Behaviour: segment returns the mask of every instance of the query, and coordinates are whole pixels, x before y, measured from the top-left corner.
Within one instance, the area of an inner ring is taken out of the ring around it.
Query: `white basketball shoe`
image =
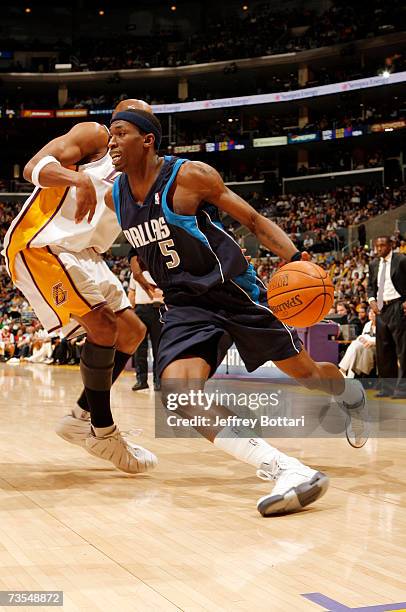
[[[153,453],[142,447],[134,444],[126,440],[121,432],[116,427],[114,431],[107,436],[99,438],[95,436],[92,429],[90,436],[85,439],[85,446],[88,452],[93,455],[111,462],[120,470],[130,474],[136,474],[148,471],[155,468],[158,462],[157,458]]]
[[[65,415],[58,424],[55,430],[58,436],[59,436],[66,441],[79,446],[86,448],[85,442],[87,437],[91,435],[90,413],[84,410],[80,411],[77,408],[77,414],[72,410],[71,414]]]
[[[110,461],[119,469],[125,472],[134,474],[144,472],[153,469],[158,463],[157,457],[151,452],[141,446],[136,445],[129,442],[124,439],[122,434],[116,428],[111,435],[105,438],[96,438],[93,434],[90,419],[90,413],[83,410],[80,412],[77,408],[75,413],[73,410],[70,415],[66,415],[61,419],[56,428],[56,432],[61,438],[70,443],[80,446],[93,455]]]
[[[273,515],[294,512],[300,510],[320,498],[327,490],[329,483],[328,477],[324,474],[306,466],[296,459],[281,454],[269,463],[262,463],[261,467],[257,472],[258,477],[264,480],[272,480],[276,483],[271,493],[260,498],[257,503],[257,510],[265,517]]]
[[[350,445],[355,448],[360,448],[364,446],[369,439],[370,431],[369,413],[364,389],[362,387],[362,397],[359,402],[352,404],[346,402],[335,400],[341,409],[346,413],[347,417],[345,427],[347,440]]]

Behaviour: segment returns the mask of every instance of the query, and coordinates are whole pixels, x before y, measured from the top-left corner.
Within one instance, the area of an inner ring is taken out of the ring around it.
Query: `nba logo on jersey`
[[[155,193],[155,205],[160,205],[160,195],[159,193]]]
[[[52,287],[52,297],[54,302],[56,306],[59,306],[66,302],[67,298],[67,294],[68,294],[66,290],[64,290],[62,283],[58,283]]]

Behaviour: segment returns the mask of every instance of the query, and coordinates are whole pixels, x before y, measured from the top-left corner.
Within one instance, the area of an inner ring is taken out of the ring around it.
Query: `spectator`
[[[161,290],[157,288],[152,299],[132,275],[131,277],[128,294],[129,299],[137,315],[146,326],[147,332],[145,337],[134,355],[134,362],[137,378],[136,383],[132,386],[132,390],[136,391],[149,388],[148,379],[148,338],[150,339],[153,353],[153,381],[155,390],[160,390],[160,383],[156,371],[156,366],[158,347],[162,324],[161,325],[159,309],[163,302]],[[144,271],[143,275],[149,283],[154,284],[154,281],[148,271]]]
[[[369,312],[369,320],[364,326],[362,333],[358,338],[351,342],[339,364],[339,368],[346,377],[353,378],[356,376],[367,376],[371,373],[375,366],[376,358],[376,322],[374,313],[371,309]]]
[[[378,392],[377,397],[386,397],[390,396],[401,399],[406,399],[406,256],[402,254],[393,252],[393,245],[389,236],[383,236],[376,239],[375,246],[378,257],[370,264],[368,294],[371,308],[377,316],[376,334],[377,365],[382,389]]]
[[[11,363],[19,363],[21,358],[23,360],[31,355],[32,347],[32,336],[34,331],[34,327],[28,327],[27,330],[23,324],[22,326],[18,328],[16,332],[15,343],[16,348],[15,349],[14,357],[8,361]]]
[[[338,316],[342,317],[342,325],[348,324],[349,310],[349,309],[348,305],[344,302],[337,302],[336,307],[336,312]]]
[[[313,246],[314,242],[313,238],[308,235],[310,234],[305,234],[304,240],[303,242],[303,246],[305,250],[310,251],[312,246]]]
[[[0,361],[5,361],[9,359],[13,358],[15,350],[15,341],[14,336],[11,331],[9,326],[5,324],[0,331]]]
[[[363,325],[359,317],[358,316],[356,307],[354,305],[350,305],[349,309],[348,320],[348,324],[351,325],[354,331],[354,334],[358,336],[358,335],[362,333]]]

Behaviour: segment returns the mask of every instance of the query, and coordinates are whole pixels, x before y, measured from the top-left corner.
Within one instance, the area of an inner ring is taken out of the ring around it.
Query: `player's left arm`
[[[247,227],[257,237],[261,244],[286,261],[291,261],[293,257],[300,260],[301,256],[294,244],[283,230],[270,220],[259,213],[243,199],[225,185],[219,173],[212,167],[202,162],[185,162],[179,171],[177,181],[177,187],[174,198],[174,210],[180,214],[195,214],[201,201],[206,201],[216,206]],[[177,203],[182,198],[186,204],[181,211]],[[188,192],[191,197],[187,197]]]
[[[130,288],[129,287],[127,296],[130,302],[132,308],[135,308],[135,289]]]
[[[130,262],[130,266],[133,277],[136,282],[141,286],[151,299],[153,299],[157,288],[155,284],[152,284],[144,277],[143,272],[138,260],[138,256],[132,253],[131,249],[129,255]]]

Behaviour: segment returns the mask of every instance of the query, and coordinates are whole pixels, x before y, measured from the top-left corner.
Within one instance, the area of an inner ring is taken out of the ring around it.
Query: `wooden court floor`
[[[0,590],[64,590],[64,610],[141,611],[256,610],[277,612],[357,609],[382,611],[406,608],[406,445],[403,439],[370,440],[366,447],[355,451],[342,439],[281,440],[277,446],[331,475],[331,488],[323,499],[300,514],[264,519],[256,512],[256,499],[269,490],[269,484],[256,478],[253,469],[221,453],[201,439],[154,439],[153,391],[132,392],[133,377],[124,373],[112,392],[115,415],[122,429],[138,428],[144,430],[138,441],[158,453],[160,462],[154,473],[130,478],[54,435],[54,423],[74,404],[81,387],[78,369],[37,365],[15,366],[1,365],[0,370],[1,391],[0,498]]]

